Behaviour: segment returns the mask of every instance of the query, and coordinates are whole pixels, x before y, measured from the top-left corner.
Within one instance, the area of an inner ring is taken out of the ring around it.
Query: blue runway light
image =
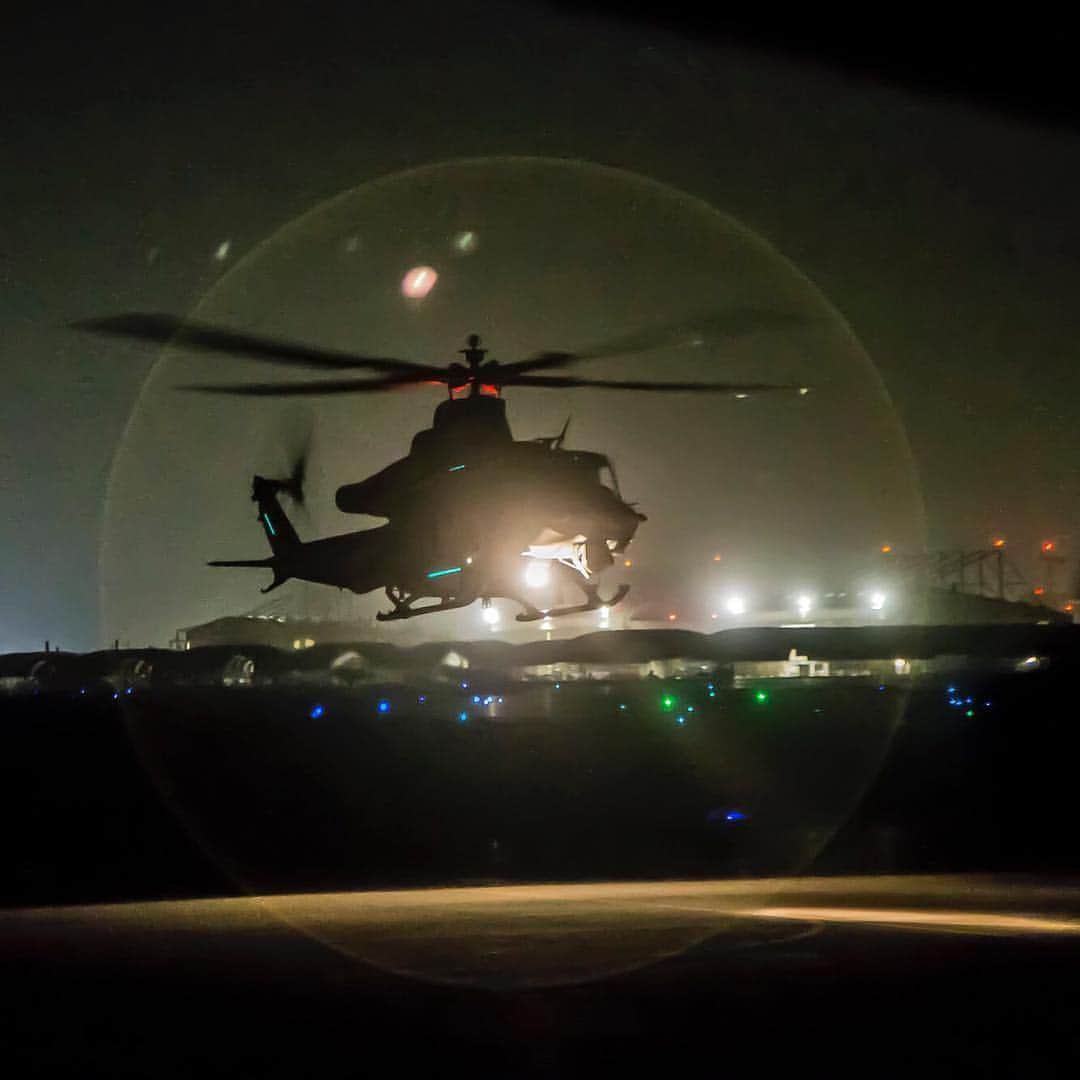
[[[464,681],[463,680],[460,684],[460,688],[464,690],[467,690],[469,686],[468,682]]]
[[[686,711],[689,713],[693,713],[695,710],[695,706],[691,705],[686,706]]]
[[[134,693],[133,687],[128,686],[125,691],[126,695],[130,695]]]
[[[953,686],[949,686],[948,688],[947,686],[947,693],[951,694],[955,694],[957,689]]]
[[[384,714],[389,712],[391,707],[390,701],[386,699],[380,699],[377,704],[377,709],[380,714]]]
[[[746,816],[743,812],[736,810],[730,810],[725,816],[725,821],[734,822],[745,820]]]
[[[324,709],[321,704],[317,704],[310,710],[309,715],[311,719],[318,719],[324,715]]]
[[[116,700],[120,697],[119,692],[114,692],[112,696],[114,701]]]
[[[685,725],[687,719],[683,716],[678,716],[676,719],[677,724],[681,725]]]
[[[471,698],[474,705],[479,705],[481,702],[481,698],[479,695],[475,695]]]
[[[556,690],[560,690],[561,688],[561,683],[557,681],[554,685],[554,689]]]
[[[458,714],[458,719],[459,723],[464,723],[468,721],[469,717],[468,712],[463,711]]]
[[[419,704],[425,704],[427,699],[426,695],[420,694],[417,699]]]
[[[620,711],[624,711],[627,709],[627,705],[625,703],[621,703],[617,706]]]

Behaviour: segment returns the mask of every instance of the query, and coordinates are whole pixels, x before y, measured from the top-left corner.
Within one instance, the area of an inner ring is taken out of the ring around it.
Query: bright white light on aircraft
[[[879,591],[876,591],[870,594],[870,606],[872,610],[879,611],[883,609],[886,601],[886,597],[884,593]]]
[[[488,625],[493,627],[499,622],[500,618],[499,611],[493,606],[489,604],[482,607],[481,614],[483,621]]]
[[[530,562],[525,571],[524,579],[527,587],[536,589],[546,587],[550,581],[550,568],[546,560],[530,560]]]
[[[427,296],[435,286],[439,275],[431,266],[420,266],[412,269],[407,272],[401,282],[401,291],[404,296],[413,299],[421,299]]]
[[[808,615],[813,605],[812,598],[805,594],[800,594],[796,600],[796,608],[801,619],[805,619]]]
[[[736,616],[744,615],[746,608],[746,601],[742,596],[734,595],[728,598],[725,603],[725,607],[729,614]]]

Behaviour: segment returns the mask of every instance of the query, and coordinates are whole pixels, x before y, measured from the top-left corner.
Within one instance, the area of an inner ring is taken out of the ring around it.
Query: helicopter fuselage
[[[362,594],[384,586],[397,611],[412,614],[413,601],[433,597],[441,608],[463,606],[478,598],[509,595],[535,611],[520,595],[529,559],[547,562],[588,594],[587,609],[599,603],[589,579],[612,563],[614,553],[624,551],[644,517],[621,499],[609,460],[602,454],[561,449],[561,438],[514,441],[505,417],[505,403],[495,396],[477,395],[444,402],[436,409],[434,425],[414,438],[410,454],[364,481],[338,488],[337,503],[342,510],[386,518],[386,525],[301,543],[276,498],[286,484],[256,477],[252,493],[273,554],[271,559],[232,564],[269,566],[275,574],[270,589],[292,577],[340,587]]]

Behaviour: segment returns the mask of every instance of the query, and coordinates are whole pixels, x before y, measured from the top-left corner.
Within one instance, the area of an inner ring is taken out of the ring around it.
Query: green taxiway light
[[[769,699],[768,693],[764,690],[757,690],[754,696],[755,701],[760,704],[766,704]]]

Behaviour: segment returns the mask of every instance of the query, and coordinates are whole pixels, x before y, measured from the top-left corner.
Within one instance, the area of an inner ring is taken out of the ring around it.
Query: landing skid
[[[473,603],[475,599],[461,599],[430,604],[417,608],[412,607],[406,604],[396,607],[391,612],[376,612],[376,621],[391,621],[407,619],[427,614],[463,608]]]
[[[629,585],[620,585],[613,596],[608,599],[601,598],[595,588],[586,590],[587,598],[584,603],[541,611],[530,604],[522,602],[526,608],[525,612],[516,615],[516,622],[527,622],[596,610],[602,607],[610,607],[620,602],[629,592]]]
[[[585,601],[579,604],[550,609],[543,611],[521,597],[506,595],[507,599],[515,600],[525,610],[516,616],[517,622],[528,622],[591,611],[618,604],[629,592],[629,585],[620,585],[612,597],[605,599],[600,596],[598,587],[574,582],[585,594]],[[402,620],[439,612],[443,612],[467,607],[475,601],[477,597],[448,598],[419,607],[412,606],[417,597],[411,596],[403,589],[391,586],[386,588],[386,595],[394,607],[390,612],[377,612],[376,619],[381,622]]]

